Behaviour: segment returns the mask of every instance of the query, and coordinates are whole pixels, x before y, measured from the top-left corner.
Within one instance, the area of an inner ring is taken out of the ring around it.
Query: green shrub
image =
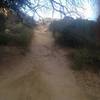
[[[20,46],[25,47],[26,47],[30,44],[32,36],[32,29],[28,28],[29,27],[26,27],[22,28],[21,30],[21,27],[18,31],[17,29],[17,33],[19,30],[19,32],[15,37],[15,43]],[[22,31],[22,29],[23,29],[23,30]]]
[[[32,31],[34,31],[30,28],[22,24],[20,24],[16,25],[16,27],[11,31],[12,33],[12,38],[13,44],[18,46],[26,48],[24,47],[26,47],[30,44],[32,36]]]
[[[50,24],[49,29],[51,31],[55,34],[57,32],[62,33],[62,32],[64,28],[65,26],[66,28],[66,23],[62,20],[57,20],[59,21],[56,20],[54,21]]]
[[[66,21],[64,20],[55,21],[50,24],[49,29],[52,33],[53,31],[53,36],[57,42],[58,43],[62,44],[60,45],[69,46],[75,47],[84,46],[90,46],[94,45],[92,46],[96,45],[96,35],[94,31],[94,28],[95,22],[87,20],[79,19],[75,19],[77,20],[72,20],[68,22],[66,19]]]
[[[11,27],[11,30],[9,26],[9,29],[6,29],[5,32],[6,33],[0,34],[0,45],[8,45],[17,46],[23,48],[27,48],[29,45],[31,41],[32,35],[32,31],[34,30],[26,26],[21,23],[16,24],[15,26]]]
[[[83,49],[78,49],[74,52],[72,58],[73,56],[73,61],[74,63],[72,68],[75,69],[77,69],[78,70],[83,68],[87,66],[89,67],[90,66],[94,68],[92,69],[100,69],[100,53],[99,49],[94,49],[90,50],[90,49],[85,48]]]
[[[10,35],[3,33],[4,34],[0,34],[0,45],[7,45],[11,42],[12,38]]]

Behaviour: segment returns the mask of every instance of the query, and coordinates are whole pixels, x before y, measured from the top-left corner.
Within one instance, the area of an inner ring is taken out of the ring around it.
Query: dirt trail
[[[0,100],[89,100],[79,87],[78,87],[73,75],[72,71],[69,68],[70,63],[69,62],[65,55],[67,51],[66,52],[53,44],[53,40],[50,35],[52,35],[47,31],[47,27],[43,26],[39,26],[35,31],[35,35],[34,33],[31,49],[31,50],[26,56],[16,55],[12,55],[9,59],[9,57],[4,60],[5,64],[3,62],[0,66],[1,70],[0,71]],[[12,60],[11,58],[12,56]]]

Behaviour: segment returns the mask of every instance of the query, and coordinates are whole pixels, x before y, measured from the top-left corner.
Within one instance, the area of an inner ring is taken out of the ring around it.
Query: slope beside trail
[[[89,100],[85,94],[77,84],[77,83],[71,70],[70,69],[70,63],[66,56],[68,53],[69,55],[69,50],[64,50],[54,45],[53,40],[51,36],[51,33],[47,30],[47,26],[38,26],[35,30],[31,46],[31,50],[24,56],[18,55],[20,54],[14,55],[14,54],[10,57],[7,56],[2,62],[0,65],[0,100]]]

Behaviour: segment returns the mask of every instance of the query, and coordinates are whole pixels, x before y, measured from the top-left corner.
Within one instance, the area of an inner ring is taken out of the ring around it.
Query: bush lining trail
[[[6,60],[3,60],[7,62],[4,64],[3,62],[0,66],[1,70],[0,71],[1,72],[0,77],[0,100],[90,100],[81,89],[77,84],[75,80],[72,72],[69,67],[70,65],[68,58],[66,62],[66,56],[65,58],[66,51],[57,47],[53,44],[53,40],[50,33],[47,29],[47,26],[39,26],[35,31],[31,46],[31,50],[29,53],[28,52],[24,58],[23,56],[16,54],[18,55],[12,55],[9,60],[9,56]],[[67,51],[69,55],[69,51],[67,49]]]

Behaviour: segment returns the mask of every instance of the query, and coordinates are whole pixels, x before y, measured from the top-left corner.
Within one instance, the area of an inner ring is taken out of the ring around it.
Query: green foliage
[[[12,37],[9,35],[5,33],[1,34],[0,35],[0,45],[8,45],[11,41]]]
[[[30,44],[32,36],[32,29],[27,27],[28,26],[21,25],[23,26],[19,25],[17,25],[19,26],[15,28],[14,32],[15,36],[14,34],[14,40],[15,44],[22,47],[26,47]]]
[[[32,35],[32,29],[26,26],[21,23],[16,24],[14,27],[12,24],[12,27],[10,26],[9,29],[6,29],[5,32],[6,33],[0,34],[0,45],[8,45],[17,46],[23,48],[27,48],[31,41]],[[11,27],[11,30],[10,28]]]
[[[53,31],[53,36],[55,39],[57,43],[59,43],[64,46],[78,47],[72,55],[73,64],[72,68],[76,70],[79,70],[84,68],[97,69],[97,70],[100,69],[100,51],[99,47],[96,46],[96,35],[95,28],[96,22],[87,20],[79,19],[73,20],[73,19],[69,21],[69,20],[65,19],[67,20],[62,20],[54,21],[50,24],[49,29],[52,33]]]
[[[57,20],[59,21],[56,20],[54,21],[50,24],[49,29],[51,31],[54,33],[53,35],[55,35],[56,32],[62,33],[62,32],[64,28],[65,26],[66,28],[66,22],[65,22],[62,20]]]
[[[53,31],[53,36],[57,42],[58,43],[62,44],[60,45],[69,46],[75,47],[80,46],[87,46],[96,45],[96,35],[94,31],[94,28],[95,22],[87,20],[79,19],[75,19],[77,20],[71,20],[69,21],[65,20],[67,21],[63,20],[55,21],[50,24],[49,29],[52,33]]]
[[[96,69],[100,69],[100,53],[99,49],[94,49],[90,50],[90,49],[85,48],[83,49],[77,49],[74,53],[72,57],[73,57],[74,66],[73,64],[72,68],[78,70],[79,70],[83,68],[86,68],[87,65],[87,67],[91,66],[91,68]]]

